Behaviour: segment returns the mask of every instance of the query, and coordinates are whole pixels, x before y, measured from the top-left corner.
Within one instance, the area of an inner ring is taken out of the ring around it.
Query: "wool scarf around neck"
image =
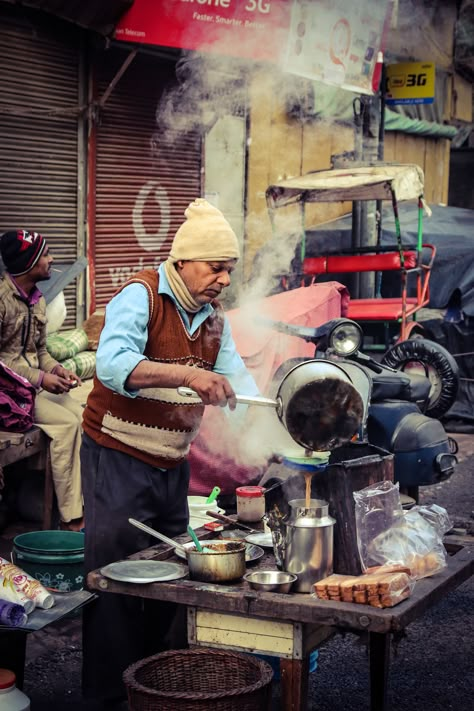
[[[197,313],[202,307],[202,305],[197,303],[193,298],[190,293],[184,282],[180,276],[175,266],[175,261],[169,258],[164,263],[164,269],[171,288],[177,300],[184,310],[190,313]]]

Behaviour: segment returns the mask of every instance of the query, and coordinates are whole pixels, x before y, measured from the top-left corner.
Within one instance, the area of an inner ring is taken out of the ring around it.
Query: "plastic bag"
[[[390,482],[381,482],[354,493],[357,537],[358,547],[363,570],[379,565],[401,565],[410,569],[411,575],[415,580],[434,574],[447,565],[447,559],[442,537],[449,520],[445,511],[434,511],[427,507],[415,507],[407,512],[403,510],[400,501],[398,485]]]
[[[412,511],[416,511],[429,523],[435,528],[440,536],[444,536],[451,529],[453,525],[449,517],[447,510],[436,504],[415,506],[410,509]]]
[[[355,512],[358,549],[363,570],[381,563],[378,559],[372,560],[369,550],[369,546],[372,541],[396,525],[403,517],[403,509],[400,502],[399,487],[398,483],[394,484],[389,481],[383,481],[372,485],[362,490],[353,492],[355,503]]]

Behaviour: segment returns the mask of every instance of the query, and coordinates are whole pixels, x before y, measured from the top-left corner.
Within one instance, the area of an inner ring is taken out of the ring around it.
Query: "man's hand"
[[[83,384],[82,383],[81,379],[73,372],[67,369],[60,365],[57,365],[54,369],[54,374],[55,374],[69,381],[70,385],[70,388],[76,387]]]
[[[41,387],[45,390],[51,393],[56,394],[66,393],[70,390],[72,382],[69,378],[66,378],[56,374],[50,373],[45,373],[42,380]]]
[[[217,373],[199,368],[192,368],[192,372],[186,375],[182,384],[191,388],[197,392],[205,405],[218,405],[222,407],[228,405],[231,410],[234,410],[236,406],[235,394],[227,378]]]

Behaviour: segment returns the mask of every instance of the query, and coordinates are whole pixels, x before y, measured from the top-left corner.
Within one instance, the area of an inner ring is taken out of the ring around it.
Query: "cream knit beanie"
[[[240,255],[238,240],[230,225],[221,212],[204,199],[198,198],[189,205],[185,212],[186,221],[180,226],[176,233],[170,250],[169,261],[174,262],[181,260],[208,261],[226,261],[232,259],[238,259]]]

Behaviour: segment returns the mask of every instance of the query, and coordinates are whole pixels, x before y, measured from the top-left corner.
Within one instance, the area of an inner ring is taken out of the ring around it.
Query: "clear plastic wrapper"
[[[399,485],[388,481],[383,481],[354,492],[357,541],[359,553],[363,570],[371,566],[380,565],[381,561],[377,559],[372,559],[368,547],[374,539],[398,525],[403,519],[403,510],[400,500]]]
[[[54,597],[42,584],[19,567],[5,559],[0,557],[0,575],[6,580],[12,582],[16,590],[20,592],[30,599],[33,600],[36,606],[45,609],[50,609],[54,604]]]
[[[8,601],[4,599],[0,598],[0,625],[4,625],[10,627],[19,627],[25,625],[28,620],[28,617],[22,605]]]
[[[29,614],[35,609],[35,602],[19,590],[17,590],[11,580],[7,580],[0,575],[0,598],[4,600],[22,605],[26,613]]]
[[[435,574],[447,565],[447,560],[442,538],[445,531],[451,527],[446,511],[437,506],[434,510],[430,507],[415,507],[408,511],[402,510],[398,490],[398,485],[387,482],[381,482],[354,493],[358,546],[362,567],[364,571],[374,566],[406,566],[414,580]]]
[[[410,511],[416,511],[429,523],[434,527],[440,536],[444,536],[453,526],[452,522],[446,509],[436,504],[429,505],[425,505],[415,506],[410,509]]]

